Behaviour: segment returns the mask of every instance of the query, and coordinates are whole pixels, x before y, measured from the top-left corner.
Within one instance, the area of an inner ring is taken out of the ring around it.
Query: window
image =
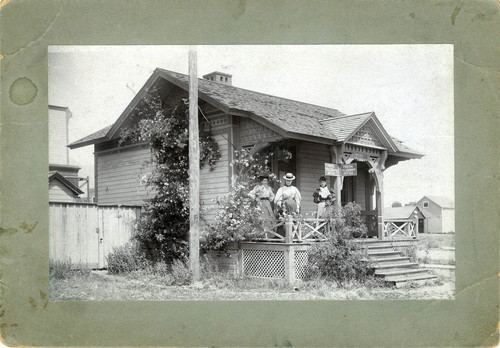
[[[424,203],[423,201],[423,206],[424,208],[428,208],[429,206],[429,202],[425,201]]]

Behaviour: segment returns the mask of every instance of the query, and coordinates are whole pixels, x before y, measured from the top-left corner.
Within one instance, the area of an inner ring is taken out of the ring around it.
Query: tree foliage
[[[189,134],[188,130],[189,114],[187,103],[180,99],[166,105],[159,95],[152,93],[146,99],[146,103],[137,115],[139,121],[137,125],[129,128],[121,134],[121,143],[143,141],[149,143],[151,151],[151,161],[149,165],[153,169],[145,181],[153,196],[145,201],[145,210],[137,224],[137,232],[134,238],[138,243],[139,247],[149,260],[156,261],[164,261],[170,264],[177,259],[185,259],[188,254],[189,216]],[[200,127],[200,167],[207,165],[213,169],[220,158],[218,145],[204,125],[207,121],[200,117],[199,121]]]

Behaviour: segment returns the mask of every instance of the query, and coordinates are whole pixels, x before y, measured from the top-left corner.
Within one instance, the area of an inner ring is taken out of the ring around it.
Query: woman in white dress
[[[288,214],[297,214],[300,210],[301,196],[300,192],[296,187],[292,185],[292,181],[295,180],[295,176],[291,173],[287,173],[284,177],[285,185],[279,188],[277,192],[275,197],[274,202],[277,206],[283,208],[283,211]]]

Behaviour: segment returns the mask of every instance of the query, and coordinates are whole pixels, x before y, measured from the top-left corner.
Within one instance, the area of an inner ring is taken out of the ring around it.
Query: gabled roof
[[[327,144],[338,143],[354,132],[365,123],[371,120],[377,124],[386,139],[385,143],[389,145],[389,152],[399,154],[400,150],[384,129],[373,112],[357,115],[346,115],[338,110],[243,89],[226,84],[203,79],[199,79],[198,91],[199,99],[208,103],[231,115],[249,117],[280,134],[285,137],[319,142]],[[153,85],[161,78],[187,91],[189,87],[189,76],[164,69],[157,68],[142,88],[136,95],[114,124],[76,141],[69,145],[71,149],[110,140],[118,137],[120,130],[132,111]],[[412,152],[406,147],[404,152],[411,158],[413,153],[418,157],[422,156],[416,152]]]
[[[48,174],[48,178],[50,183],[52,180],[57,180],[67,187],[73,192],[77,195],[79,195],[85,193],[81,190],[75,185],[61,174],[57,171],[49,171]]]
[[[390,152],[397,152],[398,150],[391,137],[385,130],[373,111],[368,113],[366,113],[351,115],[347,115],[321,120],[320,123],[325,126],[325,128],[337,135],[337,141],[346,142],[362,127],[371,121],[377,133],[379,133],[379,139]]]
[[[385,207],[384,210],[384,218],[389,219],[406,219],[411,218],[414,211],[416,210],[425,217],[427,217],[427,214],[423,213],[417,206],[404,206],[400,207]]]
[[[448,198],[443,196],[424,196],[423,198],[418,201],[418,203],[419,203],[426,199],[433,201],[436,204],[443,208],[454,208],[454,202]]]

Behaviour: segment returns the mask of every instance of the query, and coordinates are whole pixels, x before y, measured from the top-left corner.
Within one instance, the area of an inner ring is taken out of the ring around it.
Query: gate
[[[126,244],[133,235],[135,220],[140,217],[141,206],[101,206],[91,203],[49,202],[49,259],[62,261],[70,259],[75,263],[81,263],[91,268],[106,268],[106,256],[116,247]]]

